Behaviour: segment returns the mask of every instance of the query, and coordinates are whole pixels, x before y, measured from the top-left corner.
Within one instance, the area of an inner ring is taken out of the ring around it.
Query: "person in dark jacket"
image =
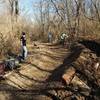
[[[21,41],[21,47],[22,49],[21,54],[24,61],[27,56],[27,54],[26,41],[26,36],[25,32],[22,32]]]

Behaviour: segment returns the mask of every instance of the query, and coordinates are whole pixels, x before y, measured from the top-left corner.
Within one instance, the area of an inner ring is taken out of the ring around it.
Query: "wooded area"
[[[0,96],[1,100],[60,100],[100,100],[100,0],[36,0],[0,0]],[[27,57],[24,60],[25,52]]]
[[[6,42],[5,39],[10,42],[11,39],[9,39],[6,37],[11,36],[12,38],[12,42],[13,40],[13,38],[17,41],[20,36],[21,32],[24,31],[27,33],[28,37],[28,39],[35,40],[41,40],[45,42],[47,42],[47,34],[48,32],[52,32],[53,34],[53,41],[57,41],[59,36],[63,32],[67,33],[69,36],[73,37],[73,36],[77,38],[77,37],[81,36],[94,35],[100,36],[99,34],[100,30],[100,4],[99,0],[40,0],[39,2],[35,3],[33,3],[33,9],[34,13],[32,15],[31,13],[30,19],[28,18],[27,13],[30,11],[25,11],[25,8],[21,9],[20,7],[21,5],[20,2],[20,0],[1,0],[0,3],[2,11],[4,7],[4,11],[0,16],[0,28],[0,33],[1,41]],[[3,45],[6,44],[1,42]],[[32,19],[34,19],[34,21],[30,20]],[[1,49],[5,46],[1,47]],[[10,43],[9,44],[10,46]]]

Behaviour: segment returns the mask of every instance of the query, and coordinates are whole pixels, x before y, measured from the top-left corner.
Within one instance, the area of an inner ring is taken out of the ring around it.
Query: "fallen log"
[[[93,52],[89,49],[88,49],[84,46],[80,44],[76,45],[78,44],[73,44],[75,45],[71,46],[71,49],[70,49],[72,53],[73,54],[71,54],[67,57],[70,58],[71,63],[69,65],[71,66],[68,66],[69,68],[65,70],[65,72],[62,77],[62,79],[66,82],[66,86],[70,86],[71,85],[70,89],[71,88],[74,92],[75,90],[75,88],[77,93],[77,91],[81,94],[85,96],[93,95],[93,97],[97,95],[95,94],[99,94],[96,92],[99,92],[95,89],[98,89],[100,86],[100,58],[98,57],[97,56],[95,52]],[[78,48],[82,48],[82,49],[76,49]],[[65,61],[67,62],[70,60]],[[81,51],[79,52],[78,50],[79,50]]]
[[[91,89],[88,85],[75,75],[70,84],[74,85],[72,86],[78,88],[79,91],[80,89],[80,93],[85,94],[83,95],[89,96],[89,95],[91,91]]]
[[[69,85],[76,71],[75,72],[75,68],[71,67],[69,67],[65,72],[62,77],[62,79],[67,83],[65,84]]]
[[[72,65],[73,65],[73,67],[78,71],[76,72],[80,73],[80,77],[82,74],[86,79],[87,77],[87,81],[91,81],[93,83],[98,86],[100,86],[100,62],[99,57],[95,56],[97,55],[88,49],[86,48],[84,48],[81,52],[78,58],[74,61]],[[75,47],[74,48],[75,50]]]
[[[72,90],[75,91],[77,91],[74,89],[78,88],[76,89],[81,91],[80,92],[80,93],[86,96],[90,96],[89,95],[91,91],[90,87],[87,85],[85,84],[87,83],[85,83],[75,75],[76,73],[76,72],[75,68],[71,67],[69,67],[65,72],[62,77],[62,78],[64,81],[65,82],[66,82],[67,87],[68,85],[72,85]]]

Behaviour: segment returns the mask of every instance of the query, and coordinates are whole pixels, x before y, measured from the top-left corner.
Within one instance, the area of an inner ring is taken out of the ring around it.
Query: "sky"
[[[28,18],[32,18],[33,15],[34,17],[34,13],[36,10],[37,9],[34,10],[34,5],[40,1],[41,0],[19,0],[20,2],[19,3],[20,13],[23,17],[25,14]],[[22,13],[21,14],[21,12],[22,12]]]
[[[35,11],[36,13],[36,9],[34,9],[34,5],[40,1],[41,0],[18,0],[20,1],[19,4],[20,12],[23,12],[21,14],[25,15],[23,14],[25,14],[29,17],[33,16],[34,14]],[[87,1],[87,5],[88,4],[90,0],[85,0]]]
[[[19,0],[19,13],[20,15],[30,19],[30,17],[31,19],[33,15],[34,17],[34,12],[36,12],[36,10],[34,6],[34,5],[40,1],[41,0]],[[7,11],[7,7],[4,2],[3,4],[1,1],[1,0],[0,1],[0,15],[2,15],[2,13],[6,13]],[[35,10],[34,11],[34,9],[35,9]]]
[[[37,11],[35,7],[35,5],[41,0],[19,0],[19,1],[20,15],[26,17],[26,18],[34,20],[34,13],[37,13]],[[85,0],[88,1],[87,4],[89,3],[90,0]],[[1,8],[2,10],[2,7],[0,5],[1,10],[0,8],[1,11],[0,12],[2,12]],[[3,8],[4,10],[4,7]]]

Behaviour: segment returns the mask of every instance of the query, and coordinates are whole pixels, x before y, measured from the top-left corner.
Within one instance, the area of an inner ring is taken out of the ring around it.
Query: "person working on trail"
[[[60,42],[64,47],[65,41],[66,34],[64,33],[62,33],[60,37],[60,41],[61,40]]]
[[[48,34],[48,42],[51,43],[52,43],[52,33],[50,31]]]
[[[21,41],[21,47],[22,49],[21,54],[24,61],[27,56],[27,54],[26,41],[26,37],[25,32],[22,32]]]

